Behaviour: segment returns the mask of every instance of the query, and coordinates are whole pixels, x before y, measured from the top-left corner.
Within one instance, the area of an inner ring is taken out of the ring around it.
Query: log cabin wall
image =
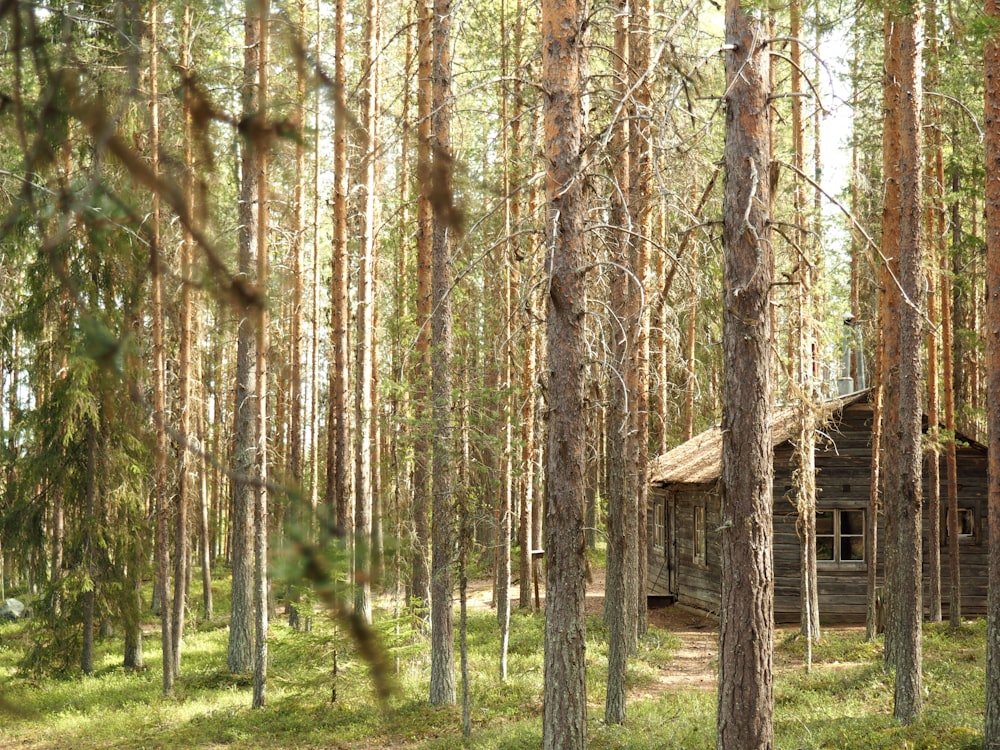
[[[817,473],[817,512],[830,535],[823,538],[829,559],[817,561],[817,571],[820,617],[823,622],[863,621],[865,616],[868,550],[847,554],[845,548],[850,546],[850,534],[841,534],[841,522],[849,517],[867,523],[871,470],[871,409],[866,403],[848,407],[823,430],[826,437],[818,440],[815,458]],[[775,619],[779,622],[798,622],[800,617],[800,548],[797,526],[796,496],[793,483],[794,461],[792,444],[786,441],[775,447],[774,517]],[[856,524],[850,532],[863,534]]]

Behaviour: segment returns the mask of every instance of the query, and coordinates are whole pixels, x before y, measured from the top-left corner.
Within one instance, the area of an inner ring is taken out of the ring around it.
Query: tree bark
[[[955,630],[961,625],[961,587],[958,498],[957,453],[955,437],[956,423],[954,370],[953,365],[953,345],[954,333],[951,300],[952,285],[949,281],[946,258],[941,259],[941,320],[943,363],[942,389],[944,394],[945,432],[946,520],[949,567],[949,626]]]
[[[430,539],[429,509],[431,492],[430,485],[431,446],[427,436],[427,425],[429,398],[428,380],[430,371],[433,209],[430,192],[431,158],[431,134],[433,45],[432,34],[433,5],[431,0],[417,0],[418,73],[417,106],[418,135],[417,152],[417,179],[419,186],[417,203],[416,258],[417,267],[416,294],[416,324],[418,329],[412,379],[415,425],[413,487],[413,543],[411,597],[426,606],[430,601],[430,573],[428,559],[428,547]]]
[[[802,113],[802,63],[801,44],[797,41],[791,44],[791,73],[793,150],[795,167],[793,201],[795,220],[795,242],[797,249],[797,329],[795,338],[800,422],[795,454],[796,465],[795,480],[800,548],[800,589],[801,601],[800,628],[807,641],[807,669],[811,667],[812,641],[820,637],[818,584],[816,565],[816,471],[815,458],[816,430],[814,406],[816,392],[813,365],[813,278],[814,260],[808,255],[811,244],[806,231],[805,199],[801,174],[805,173],[804,123]],[[802,38],[801,20],[802,8],[799,0],[793,0],[789,7],[791,38],[798,40]]]
[[[296,0],[295,45],[295,79],[294,120],[296,135],[294,154],[295,168],[293,195],[293,224],[291,236],[291,306],[289,326],[290,351],[289,358],[289,441],[287,455],[287,468],[290,481],[295,488],[302,490],[303,469],[303,405],[302,386],[303,292],[303,251],[305,235],[305,129],[304,125],[306,88],[306,31],[305,0]],[[302,517],[296,508],[293,517]]]
[[[331,290],[331,317],[333,360],[330,381],[327,456],[327,496],[332,503],[339,535],[346,541],[350,539],[353,522],[348,455],[348,383],[349,353],[348,330],[350,316],[348,308],[348,198],[347,137],[350,127],[346,98],[346,57],[345,0],[337,0],[335,4],[334,75],[334,108],[335,112],[333,196],[333,240]]]
[[[379,116],[378,95],[380,20],[380,8],[377,0],[367,0],[365,46],[368,74],[363,101],[362,116],[365,132],[363,172],[364,212],[357,297],[358,302],[356,356],[357,369],[355,401],[356,422],[355,439],[355,515],[354,519],[355,559],[355,609],[367,624],[371,624],[372,616],[371,589],[371,548],[373,489],[372,465],[374,402],[374,322],[377,202],[376,161],[379,141],[377,121]]]
[[[548,382],[548,442],[546,484],[546,599],[544,676],[543,748],[586,748],[585,580],[586,554],[584,519],[586,420],[584,406],[584,376],[586,364],[585,212],[581,152],[585,128],[583,96],[587,78],[586,42],[587,0],[543,0],[541,10],[542,72],[544,99],[544,138],[547,208],[545,217],[546,261],[549,277],[547,304]]]
[[[167,445],[165,391],[166,372],[163,336],[164,319],[160,237],[160,197],[158,191],[153,191],[151,213],[151,235],[150,239],[153,354],[153,409],[156,435],[154,448],[153,503],[156,521],[155,544],[156,575],[155,586],[159,593],[162,665],[162,691],[164,695],[172,695],[174,686],[172,622],[169,601],[169,510],[166,491],[167,479]],[[150,8],[150,96],[151,168],[155,177],[159,178],[159,98],[158,75],[159,47],[159,7],[154,1]]]
[[[926,454],[927,486],[928,490],[926,534],[928,557],[926,565],[928,572],[928,620],[939,623],[942,619],[940,479],[940,411],[938,368],[938,254],[938,216],[942,210],[943,185],[937,178],[935,166],[941,159],[941,134],[943,126],[940,107],[933,99],[929,103],[929,112],[927,120],[927,156],[925,162],[925,185],[931,196],[925,209],[925,231],[928,251],[927,296],[927,310],[928,328],[926,336],[927,402],[928,444]],[[926,30],[927,60],[924,84],[927,90],[936,90],[940,83],[937,37],[937,0],[928,0]]]
[[[633,295],[630,288],[635,282],[631,267],[633,229],[628,205],[630,173],[630,120],[624,113],[629,83],[629,7],[626,0],[620,0],[615,13],[614,56],[615,93],[623,113],[612,125],[611,156],[613,186],[610,211],[612,262],[610,270],[609,325],[611,333],[610,360],[607,364],[608,402],[606,446],[607,520],[607,563],[604,620],[608,627],[608,674],[604,720],[609,724],[624,724],[626,712],[626,678],[628,653],[632,650],[635,633],[637,594],[637,482],[635,472],[635,439],[633,417],[636,406],[633,392],[637,322],[632,307]]]
[[[174,669],[176,675],[180,673],[181,655],[187,600],[188,568],[190,564],[190,535],[188,521],[188,513],[191,503],[191,470],[188,447],[191,439],[191,392],[192,318],[191,279],[193,242],[190,231],[185,227],[182,232],[180,252],[180,319],[178,328],[179,346],[177,392],[177,404],[179,415],[176,444],[177,458],[177,483],[175,507],[174,554],[174,580],[172,626]],[[191,88],[185,84],[182,105],[182,122],[184,158],[184,174],[183,178],[185,209],[189,216],[193,216],[193,155],[191,125]],[[180,68],[186,82],[191,80],[189,52],[191,33],[190,6],[184,5],[180,59]]]
[[[269,521],[268,500],[268,360],[270,345],[268,305],[260,305],[255,311],[256,335],[256,437],[254,513],[254,643],[252,708],[262,708],[266,704],[268,606],[268,527]],[[256,273],[258,288],[266,294],[269,278],[269,214],[270,208],[269,141],[258,135],[260,140],[254,144],[257,196]],[[259,47],[256,76],[259,106],[257,116],[265,126],[269,123],[269,70],[270,0],[257,0],[257,17]]]
[[[636,608],[635,633],[631,643],[633,652],[637,649],[639,636],[644,635],[648,630],[647,577],[648,534],[647,529],[648,491],[647,475],[649,432],[650,331],[651,317],[649,305],[649,254],[651,227],[652,141],[649,127],[651,95],[648,77],[652,36],[650,0],[634,0],[629,32],[629,83],[634,92],[629,103],[630,133],[630,153],[629,208],[635,233],[630,244],[631,250],[630,265],[635,275],[635,283],[630,286],[632,314],[636,317],[636,331],[633,349],[633,367],[630,388],[635,405],[633,416],[633,458],[636,481],[636,580],[635,585]]]
[[[984,51],[985,85],[984,90],[985,103],[986,239],[986,319],[989,323],[984,332],[987,354],[987,429],[989,446],[988,494],[988,516],[989,564],[985,728],[985,749],[1000,750],[1000,324],[1000,240],[1000,39],[995,32],[987,39]],[[1000,19],[1000,8],[996,0],[985,0],[985,13],[994,23]]]
[[[505,43],[500,50],[502,84],[499,89],[501,140],[501,194],[504,198],[504,240],[499,258],[503,273],[499,275],[503,284],[503,326],[504,344],[501,350],[503,359],[503,391],[502,416],[503,441],[498,533],[496,585],[497,616],[500,634],[499,674],[502,681],[507,680],[510,612],[512,508],[514,491],[513,439],[515,403],[514,377],[513,304],[515,296],[515,245],[511,232],[516,197],[511,195],[511,135],[507,86],[506,82],[509,75],[509,54]],[[500,27],[502,40],[508,38],[507,3],[502,0],[500,6]],[[463,671],[466,662],[463,654]]]
[[[919,45],[921,17],[919,4],[905,12],[887,7],[885,18],[885,109],[887,113],[884,143],[883,253],[888,260],[889,277],[884,340],[885,352],[883,430],[884,484],[888,547],[886,580],[889,597],[887,645],[888,664],[895,668],[895,718],[905,722],[913,721],[922,707],[921,664],[922,589],[921,580],[922,499],[921,476],[922,439],[921,382],[921,327],[924,284],[921,269],[922,247],[921,90]]]
[[[434,0],[432,29],[433,49],[432,82],[432,125],[433,129],[430,198],[433,206],[432,261],[431,366],[433,413],[432,530],[431,612],[432,655],[429,699],[432,705],[453,704],[456,698],[454,667],[454,643],[452,619],[452,565],[454,538],[453,484],[454,480],[452,411],[453,407],[451,360],[453,348],[451,298],[452,275],[451,260],[451,231],[455,222],[451,176],[452,164],[450,136],[451,88],[450,30],[452,10],[450,0]]]
[[[723,315],[724,403],[723,411],[721,553],[722,580],[717,730],[716,746],[721,750],[773,747],[773,629],[772,490],[773,465],[770,422],[772,390],[770,289],[775,266],[769,232],[770,182],[770,63],[765,26],[745,11],[737,0],[726,0],[726,41],[733,48],[726,52],[726,135],[724,157],[726,179],[723,203],[724,301]]]
[[[256,312],[245,304],[239,310],[237,347],[231,526],[232,553],[231,613],[228,652],[228,669],[235,673],[248,672],[253,666],[254,600],[254,513],[256,492],[254,482],[258,442],[256,434],[258,409],[256,376],[257,342],[255,332]],[[259,205],[258,184],[259,176],[256,161],[256,143],[249,137],[241,142],[241,172],[238,241],[238,273],[243,280],[252,281],[255,276]],[[255,16],[249,12],[244,22],[243,117],[248,120],[256,116],[260,105],[257,85],[260,30]]]
[[[538,335],[537,328],[532,323],[528,333],[522,373],[522,388],[524,395],[521,411],[522,462],[524,470],[520,486],[519,519],[519,533],[518,542],[520,550],[519,583],[519,609],[532,609],[532,587],[533,509],[536,480],[536,455],[535,414],[537,349],[536,340]],[[527,304],[530,318],[533,307],[533,296],[529,295]]]

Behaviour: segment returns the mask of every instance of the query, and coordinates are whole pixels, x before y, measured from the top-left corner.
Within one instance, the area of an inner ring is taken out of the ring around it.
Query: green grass
[[[182,667],[173,697],[162,697],[158,634],[145,638],[146,670],[134,674],[120,669],[122,642],[115,637],[100,641],[95,676],[33,677],[19,672],[18,663],[31,644],[29,623],[0,624],[0,697],[9,709],[0,718],[0,748],[359,748],[538,748],[541,740],[543,618],[518,612],[512,615],[508,681],[502,684],[497,675],[498,628],[493,612],[474,611],[469,622],[473,736],[461,739],[461,707],[431,708],[426,701],[430,662],[427,636],[411,631],[409,621],[402,621],[398,638],[388,612],[381,612],[383,637],[392,664],[398,659],[397,691],[385,709],[379,709],[366,664],[359,660],[348,637],[324,616],[316,616],[312,633],[290,630],[280,615],[271,623],[268,705],[259,711],[250,709],[251,681],[248,675],[230,675],[225,668],[227,631],[223,620],[190,627],[185,637]],[[892,719],[892,680],[881,670],[881,645],[865,643],[860,630],[828,631],[814,649],[814,669],[807,674],[803,666],[804,646],[800,638],[778,633],[775,725],[777,749],[826,748],[872,750],[881,748],[962,749],[982,746],[985,624],[979,621],[952,634],[946,626],[930,625],[925,628],[925,712],[917,722],[905,727]],[[607,632],[597,616],[588,621],[589,747],[594,748],[714,748],[715,694],[709,690],[664,690],[656,685],[658,674],[667,673],[679,641],[670,633],[653,628],[631,665],[630,678],[635,695],[624,728],[603,724]],[[331,703],[333,653],[337,651],[337,702]]]

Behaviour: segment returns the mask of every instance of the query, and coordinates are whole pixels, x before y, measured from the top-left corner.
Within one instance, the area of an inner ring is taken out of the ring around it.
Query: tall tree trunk
[[[450,0],[434,0],[432,31],[433,44],[432,95],[433,156],[431,174],[431,201],[434,208],[432,244],[433,267],[432,272],[431,355],[433,415],[432,528],[431,611],[432,658],[429,701],[436,706],[455,702],[454,643],[452,621],[452,562],[454,541],[453,474],[452,382],[451,377],[452,336],[451,303],[451,229],[455,219],[451,177],[452,161],[450,138],[451,84],[450,31],[452,9]]]
[[[888,546],[886,576],[889,595],[888,663],[895,668],[895,717],[904,722],[912,721],[921,710],[921,635],[922,611],[921,560],[921,478],[922,436],[920,335],[924,284],[921,269],[922,248],[921,89],[919,44],[921,21],[919,4],[907,12],[887,7],[885,18],[885,96],[884,169],[885,181],[882,252],[887,259],[892,283],[888,283],[885,334],[883,453],[886,469],[884,480]]]
[[[320,297],[321,280],[320,263],[320,218],[321,100],[322,92],[321,87],[315,87],[313,100],[314,116],[313,123],[314,139],[313,143],[312,208],[312,260],[310,362],[310,412],[309,419],[310,441],[310,539],[315,542],[318,529],[320,445],[319,412],[319,385]],[[319,59],[324,44],[321,0],[316,0],[315,16],[316,20],[314,55]]]
[[[586,0],[542,0],[541,11],[542,77],[544,96],[544,142],[547,206],[545,215],[546,265],[549,273],[547,307],[548,402],[549,406],[547,464],[545,483],[546,597],[544,672],[543,745],[546,750],[586,747],[586,651],[585,596],[586,549],[584,537],[585,452],[586,432],[584,376],[586,364],[585,212],[581,152],[586,124],[582,96],[587,74],[586,31],[588,12]]]
[[[986,220],[986,320],[993,322],[985,330],[987,357],[987,428],[989,447],[988,494],[988,518],[989,562],[985,728],[985,749],[1000,750],[1000,328],[995,324],[1000,318],[1000,39],[995,30],[984,47],[985,86]],[[996,0],[985,0],[985,13],[995,23],[1000,20],[1000,6]]]
[[[331,317],[333,360],[330,381],[327,457],[327,496],[333,504],[338,532],[345,541],[350,539],[353,522],[348,465],[348,378],[349,358],[348,329],[350,317],[348,307],[348,199],[347,138],[351,126],[346,100],[346,57],[345,0],[335,0],[335,37],[334,106],[335,114],[333,196],[333,241],[331,291]]]
[[[154,584],[159,594],[162,665],[162,690],[164,695],[172,695],[174,686],[174,668],[171,608],[169,604],[169,508],[167,494],[167,440],[165,394],[166,371],[163,336],[164,320],[160,235],[160,192],[154,191],[152,196],[150,249],[151,255],[151,278],[153,354],[153,406],[155,431],[153,492],[156,523],[155,544],[156,575]],[[150,8],[150,96],[151,168],[155,177],[159,178],[159,158],[160,142],[158,69],[159,53],[159,7],[154,1]]]
[[[372,616],[371,591],[371,546],[373,491],[372,465],[374,402],[374,323],[377,202],[376,162],[379,145],[378,126],[378,88],[380,40],[380,9],[378,0],[367,0],[365,46],[368,74],[362,106],[362,119],[366,134],[364,146],[364,214],[358,280],[357,350],[355,457],[355,610],[370,625]]]
[[[228,669],[235,673],[247,672],[253,667],[254,618],[255,505],[256,491],[254,481],[257,456],[258,391],[256,382],[257,340],[255,333],[257,313],[249,304],[240,307],[238,323],[233,453],[232,510],[230,519],[232,556],[231,610],[228,651]],[[241,143],[239,224],[238,233],[238,274],[249,282],[255,278],[255,253],[258,248],[259,178],[256,151],[258,144],[248,135]],[[243,118],[250,120],[258,115],[259,106],[258,73],[260,45],[260,30],[257,17],[249,11],[243,25],[245,33],[242,91]]]
[[[497,556],[496,589],[497,616],[500,633],[499,673],[502,681],[507,679],[510,612],[512,507],[514,487],[513,467],[514,359],[513,327],[514,273],[514,245],[512,235],[513,206],[517,199],[511,195],[511,136],[507,87],[509,64],[507,45],[503,44],[500,51],[501,70],[500,103],[501,153],[501,194],[504,198],[503,218],[504,224],[504,240],[500,257],[502,268],[503,294],[504,344],[502,348],[503,364],[503,390],[504,395],[502,422],[503,434],[502,467],[502,485],[500,492]],[[502,39],[508,39],[507,2],[500,0],[500,30]],[[463,670],[466,662],[463,653]]]
[[[649,252],[651,228],[652,141],[649,130],[650,88],[648,80],[652,34],[650,0],[635,0],[629,33],[629,82],[634,92],[629,103],[630,131],[630,167],[629,194],[630,212],[635,233],[631,243],[630,265],[635,275],[635,283],[630,286],[632,314],[637,319],[630,390],[635,403],[633,415],[633,459],[636,482],[636,580],[635,591],[637,610],[632,652],[638,647],[637,637],[645,634],[648,628],[647,585],[647,562],[648,540],[647,528],[648,494],[647,472],[649,440],[650,325],[649,292]]]
[[[807,668],[811,667],[812,641],[820,637],[818,584],[816,565],[816,475],[815,456],[816,430],[814,404],[816,393],[813,365],[813,278],[814,262],[809,253],[811,243],[807,235],[804,187],[802,176],[805,172],[805,126],[802,114],[802,44],[797,41],[791,44],[792,137],[795,168],[793,202],[795,221],[795,244],[800,257],[796,257],[797,273],[796,347],[797,381],[799,389],[799,432],[795,453],[796,468],[795,482],[801,555],[800,560],[800,628],[807,641]],[[803,38],[801,24],[802,8],[800,0],[793,0],[789,7],[791,38],[798,40]]]
[[[937,343],[937,329],[939,325],[937,306],[937,272],[935,260],[936,252],[931,244],[929,265],[931,269],[928,273],[926,282],[928,330],[926,335],[927,403],[928,442],[925,459],[927,478],[927,523],[926,542],[928,554],[926,565],[928,576],[927,588],[928,596],[928,619],[932,622],[942,622],[941,546],[940,459],[939,443],[941,436],[939,410],[939,397]],[[926,209],[927,215],[927,235],[933,238],[935,222],[933,205]]]
[[[943,384],[946,441],[945,447],[947,527],[949,572],[949,623],[951,628],[956,629],[961,625],[961,589],[959,528],[957,458],[955,435],[956,426],[955,389],[953,354],[954,323],[951,305],[951,288],[946,259],[942,257],[941,290],[941,319],[943,362]]]
[[[204,380],[198,379],[202,384],[202,403],[199,409],[198,444],[203,447],[203,455],[198,459],[200,526],[200,562],[203,593],[202,598],[202,620],[210,623],[214,616],[214,607],[212,587],[212,559],[211,538],[212,496],[209,488],[208,479],[211,471],[207,457],[204,453],[204,448],[208,442],[207,410],[209,401],[205,397]]]
[[[614,236],[610,244],[614,252],[610,273],[609,326],[611,331],[610,360],[608,364],[608,425],[606,438],[607,526],[607,564],[604,620],[608,627],[608,676],[604,720],[609,724],[622,724],[625,720],[627,658],[635,636],[637,559],[636,545],[637,487],[633,457],[635,447],[632,416],[636,407],[632,389],[637,320],[633,316],[631,287],[634,283],[630,267],[633,229],[628,205],[630,172],[629,163],[630,119],[623,113],[612,125],[614,134],[611,140],[612,179],[614,184],[611,201],[610,222]],[[628,73],[629,7],[626,0],[620,0],[615,15],[614,56],[615,94],[623,111],[630,86]]]
[[[959,298],[951,281],[947,258],[943,253],[940,262],[942,354],[942,388],[944,404],[946,495],[946,529],[948,542],[949,582],[949,623],[952,628],[958,628],[961,622],[960,551],[958,521],[957,458],[954,434],[957,426],[956,413],[956,391],[959,387],[955,371],[956,356],[960,347],[956,347],[954,334],[957,323],[953,314],[953,301]],[[952,257],[961,246],[963,238],[960,205],[957,197],[952,212]],[[961,186],[958,175],[960,170],[954,168],[952,188],[957,196]]]
[[[522,462],[524,470],[520,486],[519,515],[519,533],[518,542],[520,550],[519,583],[519,608],[530,610],[532,606],[532,585],[533,507],[536,471],[535,452],[535,413],[537,349],[536,340],[538,336],[537,328],[533,323],[528,332],[522,372],[522,389],[524,394],[520,414],[521,418]],[[527,303],[529,320],[533,319],[533,295],[529,295]]]
[[[388,462],[384,469],[387,479],[392,485],[393,533],[397,541],[392,552],[394,587],[393,591],[395,628],[397,636],[401,633],[401,614],[405,603],[403,556],[405,534],[403,523],[404,498],[408,496],[412,464],[403,443],[404,437],[402,427],[410,415],[411,394],[406,389],[393,389],[390,402]],[[405,198],[399,210],[397,228],[401,236],[407,235],[412,231],[411,214],[411,200],[412,168],[411,164],[412,92],[411,82],[414,63],[415,5],[411,4],[406,11],[406,38],[404,58],[406,83],[402,95],[398,193]],[[396,320],[408,320],[410,313],[407,294],[409,274],[409,245],[401,245],[396,252],[395,273],[393,281],[393,294]],[[407,363],[408,349],[404,345],[404,327],[398,324],[393,330],[391,371],[398,382],[402,383],[408,370]],[[397,673],[401,660],[396,656]]]
[[[879,627],[880,594],[877,575],[878,545],[877,522],[880,505],[881,481],[880,473],[881,459],[882,366],[883,352],[881,335],[885,292],[885,282],[878,285],[876,312],[878,332],[871,397],[873,412],[871,451],[871,473],[869,483],[868,521],[865,526],[865,545],[867,564],[866,599],[866,641],[875,641]],[[855,325],[861,325],[861,268],[865,245],[856,226],[852,224],[851,241],[850,309]],[[851,214],[858,217],[861,205],[859,188],[861,177],[858,138],[853,138],[852,143]],[[861,30],[856,24],[852,38],[851,78],[856,98],[860,79],[858,67]],[[858,374],[864,353],[858,348],[851,358],[851,375],[858,383]],[[879,270],[884,277],[884,265]]]
[[[188,447],[191,439],[191,408],[192,306],[191,294],[192,282],[192,255],[193,243],[190,231],[184,227],[180,251],[180,319],[178,328],[179,346],[178,378],[177,382],[179,421],[177,432],[177,484],[175,508],[174,551],[174,580],[172,625],[174,672],[179,675],[187,598],[188,567],[190,563],[190,536],[188,524],[188,512],[191,502],[191,470]],[[194,170],[191,125],[191,92],[185,84],[182,107],[182,124],[184,147],[184,174],[183,178],[185,209],[189,216],[193,216]],[[191,27],[190,6],[184,5],[180,59],[180,67],[186,82],[191,80],[190,61]]]
[[[942,618],[941,552],[940,535],[940,435],[938,364],[937,270],[938,262],[938,217],[943,195],[943,184],[937,180],[936,165],[941,159],[941,132],[943,125],[939,104],[932,99],[929,103],[927,123],[927,155],[925,159],[925,187],[931,195],[925,210],[925,234],[928,251],[927,296],[927,310],[928,328],[926,336],[927,400],[928,444],[926,454],[927,484],[928,489],[926,534],[928,583],[928,619],[932,622],[940,622]],[[940,83],[937,37],[937,0],[926,0],[926,27],[927,61],[923,84],[927,90],[935,91]]]
[[[289,479],[294,487],[301,490],[303,478],[303,406],[302,385],[303,293],[303,255],[306,226],[305,217],[305,152],[306,46],[306,23],[305,0],[296,0],[296,27],[294,123],[296,128],[295,153],[295,173],[293,195],[293,225],[291,239],[291,277],[292,289],[290,323],[289,420],[289,444],[287,454],[287,467]],[[296,507],[292,517],[299,521],[303,516]]]
[[[416,292],[416,317],[417,335],[413,373],[415,437],[414,445],[413,494],[413,548],[411,586],[411,598],[426,604],[430,602],[430,572],[428,563],[430,486],[431,450],[427,427],[429,398],[428,381],[430,369],[433,210],[430,190],[431,164],[431,134],[433,46],[432,35],[433,3],[429,0],[417,0],[418,83],[417,98],[418,139],[417,146],[417,180],[419,187],[417,199],[416,258],[417,269]]]
[[[723,411],[721,553],[722,580],[717,730],[716,746],[721,750],[733,748],[769,748],[773,746],[773,668],[772,451],[770,422],[772,392],[770,291],[774,270],[774,256],[769,234],[770,180],[770,60],[765,26],[746,12],[738,0],[726,0],[726,40],[731,49],[726,52],[726,135],[724,157],[726,182],[723,203],[724,290],[723,308],[724,406]]]
[[[257,400],[256,429],[256,487],[254,509],[254,672],[252,706],[261,709],[266,703],[268,604],[268,474],[268,392],[269,314],[267,304],[261,304],[256,311],[256,360],[255,365]],[[257,175],[257,202],[256,271],[258,288],[266,295],[269,276],[269,140],[262,138],[254,146]],[[258,0],[259,53],[257,59],[257,79],[259,102],[257,117],[264,124],[269,123],[269,68],[270,0]]]
[[[288,480],[298,493],[297,498],[282,512],[289,522],[301,528],[311,525],[312,513],[307,517],[303,502],[307,489],[303,484],[304,439],[303,416],[304,407],[302,394],[304,293],[303,274],[303,261],[306,226],[305,217],[305,191],[306,169],[305,161],[306,43],[306,11],[305,0],[296,0],[294,56],[295,70],[295,88],[293,121],[296,132],[294,155],[295,170],[293,194],[293,223],[291,235],[291,293],[289,321],[289,359],[288,370],[289,432],[286,466]],[[288,619],[290,626],[300,630],[303,625],[299,610],[300,593],[297,586],[289,585]],[[288,542],[280,535],[277,541],[283,546]]]

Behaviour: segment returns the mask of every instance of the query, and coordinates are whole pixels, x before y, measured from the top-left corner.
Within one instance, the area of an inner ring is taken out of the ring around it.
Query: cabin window
[[[665,545],[664,503],[660,502],[654,502],[654,517],[653,522],[654,530],[654,544],[657,549],[662,549]]]
[[[961,542],[973,542],[976,538],[976,519],[977,513],[975,507],[958,507],[958,537]],[[942,513],[944,517],[942,525],[945,531],[942,537],[942,544],[946,543],[949,531],[949,527],[947,523],[947,509],[942,507]]]
[[[972,539],[975,535],[975,514],[973,508],[958,508],[958,520],[959,538]]]
[[[816,536],[817,562],[865,562],[865,511],[858,509],[830,509],[816,512]]]
[[[696,505],[693,510],[693,562],[698,565],[706,566],[707,554],[707,542],[706,523],[705,506],[701,505]]]

